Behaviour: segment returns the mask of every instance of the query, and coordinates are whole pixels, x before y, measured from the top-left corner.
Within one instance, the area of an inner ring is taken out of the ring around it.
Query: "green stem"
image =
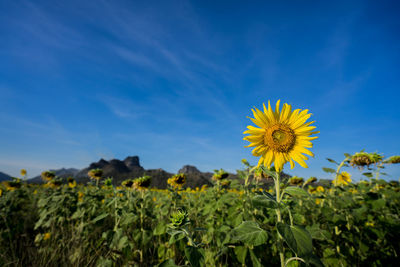
[[[275,187],[276,195],[276,200],[278,203],[276,210],[277,218],[277,222],[283,222],[282,219],[280,207],[281,198],[280,191],[280,172],[276,171]],[[281,265],[281,267],[284,267],[285,265],[285,261],[283,247],[283,241],[282,236],[281,236],[278,231],[278,249],[280,250],[279,253]]]
[[[337,180],[340,170],[343,166],[349,159],[347,156],[339,165],[336,171],[336,176],[334,181],[334,185],[336,188],[337,184]]]
[[[143,246],[144,244],[144,228],[143,223],[144,225],[144,192],[145,191],[141,190],[141,194],[140,215],[140,223],[141,227],[142,241]],[[143,260],[143,251],[144,250],[140,249],[140,261],[142,264]]]
[[[378,180],[380,175],[380,171],[383,166],[382,163],[379,163],[377,166],[376,176],[376,180]]]

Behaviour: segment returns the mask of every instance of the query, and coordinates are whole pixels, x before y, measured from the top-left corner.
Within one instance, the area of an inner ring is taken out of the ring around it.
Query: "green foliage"
[[[319,191],[310,194],[298,187],[287,187],[282,190],[282,217],[286,223],[277,223],[275,209],[277,205],[276,196],[265,191],[236,189],[207,189],[173,192],[180,197],[175,199],[168,190],[155,190],[137,191],[127,188],[107,186],[99,187],[78,185],[71,189],[67,184],[57,187],[21,184],[17,187],[10,187],[5,183],[0,183],[0,266],[223,266],[279,266],[279,254],[277,226],[284,239],[285,258],[289,260],[297,256],[312,265],[321,265],[320,259],[325,266],[388,266],[399,258],[400,246],[397,235],[400,231],[400,190],[399,183],[372,179],[370,182],[362,182],[342,187],[325,187],[323,192]],[[303,265],[297,260],[291,260],[287,266]],[[176,229],[167,226],[175,222]],[[181,208],[181,214],[174,215]]]
[[[268,236],[266,232],[262,229],[259,226],[256,222],[250,221],[244,221],[237,227],[232,231],[232,239],[240,241],[248,245],[254,246],[258,246],[264,244],[268,238]]]

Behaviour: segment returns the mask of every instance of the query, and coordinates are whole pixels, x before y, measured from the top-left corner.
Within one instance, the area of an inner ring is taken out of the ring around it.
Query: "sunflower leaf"
[[[372,178],[373,176],[374,175],[370,172],[364,172],[366,173],[362,173],[362,175],[367,176],[365,177]]]
[[[326,158],[329,162],[339,165],[339,162],[338,164],[335,160],[328,158]]]
[[[293,186],[289,186],[283,190],[283,193],[286,193],[292,196],[299,196],[308,197],[309,195],[305,190],[299,187]]]
[[[262,229],[259,226],[256,222],[252,221],[243,221],[239,226],[232,230],[232,238],[235,240],[241,241],[246,244],[256,246],[264,244],[267,241],[268,237],[267,233]]]
[[[330,168],[323,167],[322,169],[324,169],[322,170],[328,173],[336,173],[336,171],[334,169]]]
[[[276,224],[279,233],[283,238],[291,250],[299,256],[307,260],[312,254],[312,240],[311,236],[308,231],[304,228],[300,226],[295,226],[297,225],[291,226],[280,222]]]
[[[262,209],[263,207],[270,208],[275,208],[277,207],[277,203],[275,199],[273,197],[271,198],[265,195],[258,195],[254,197],[253,197],[251,201],[253,205],[257,208],[261,207]]]

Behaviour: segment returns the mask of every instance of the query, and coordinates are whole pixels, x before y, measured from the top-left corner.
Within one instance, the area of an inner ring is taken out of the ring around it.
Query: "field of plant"
[[[112,186],[111,178],[103,179],[103,169],[91,169],[87,175],[94,180],[90,185],[78,185],[74,179],[61,180],[49,171],[42,172],[42,177],[46,184],[36,185],[22,183],[20,179],[4,182],[0,186],[0,266],[7,266],[248,266],[397,266],[400,250],[400,219],[399,215],[400,187],[397,181],[388,182],[381,179],[385,165],[400,163],[400,156],[385,158],[377,153],[358,152],[353,155],[347,154],[342,162],[327,159],[335,168],[322,168],[333,177],[333,182],[317,183],[315,176],[306,180],[296,176],[289,178],[281,173],[286,162],[293,168],[296,162],[303,167],[307,167],[305,155],[314,156],[309,150],[315,137],[313,122],[305,123],[310,116],[307,111],[291,110],[291,106],[285,103],[281,112],[278,100],[275,111],[264,105],[264,112],[255,108],[253,122],[261,128],[249,126],[244,139],[250,142],[254,156],[260,157],[258,164],[253,167],[244,159],[245,168],[237,172],[242,181],[228,179],[229,174],[222,170],[216,170],[212,178],[214,186],[198,188],[183,188],[187,178],[185,174],[177,174],[168,179],[169,188],[164,190],[151,188],[151,177],[147,176],[126,180],[119,186]],[[352,184],[351,174],[341,168],[359,168],[367,180]],[[261,186],[260,181],[270,180],[269,186]],[[22,170],[20,175],[25,176],[27,171]]]
[[[217,183],[215,187],[180,190],[176,187],[169,190],[136,190],[126,187],[114,187],[110,185],[94,186],[77,185],[72,182],[62,185],[47,185],[7,184],[8,188],[3,184],[0,200],[0,266],[157,266],[191,265],[196,266],[279,266],[279,244],[276,229],[277,221],[275,213],[275,194],[259,188],[250,189],[240,185],[224,188]],[[310,264],[320,265],[318,258],[327,266],[392,266],[398,257],[400,246],[398,235],[400,228],[399,208],[400,200],[399,183],[374,180],[341,186],[312,187],[312,182],[307,191],[301,189],[305,182],[292,180],[292,186],[282,185],[282,192],[287,191],[282,200],[286,208],[282,208],[282,217],[293,230],[294,236],[285,243],[284,250],[286,260],[296,256],[309,257]],[[299,261],[290,261],[288,265],[296,265]]]

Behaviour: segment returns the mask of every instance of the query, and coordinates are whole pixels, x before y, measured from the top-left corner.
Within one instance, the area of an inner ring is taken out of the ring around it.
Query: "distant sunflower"
[[[177,174],[168,179],[167,182],[169,185],[176,189],[180,189],[186,182],[186,175],[183,173],[179,173],[181,174]]]
[[[131,186],[137,190],[146,190],[151,184],[151,177],[149,176],[143,176],[138,178],[137,178],[133,180],[133,185]]]
[[[332,183],[336,186],[340,186],[349,184],[352,180],[351,179],[351,175],[347,172],[344,171],[340,173],[335,180],[332,181]]]
[[[272,162],[277,172],[282,171],[284,164],[289,162],[292,169],[295,165],[294,161],[304,168],[308,167],[305,161],[309,158],[303,154],[314,156],[307,148],[313,147],[311,141],[319,137],[313,136],[309,136],[320,132],[313,131],[316,127],[311,125],[315,121],[305,122],[310,118],[311,114],[306,110],[297,109],[292,111],[291,105],[285,103],[280,112],[280,100],[277,100],[275,111],[271,109],[270,101],[268,101],[268,110],[263,103],[264,112],[261,111],[256,108],[252,111],[255,118],[250,118],[259,128],[252,126],[247,126],[248,130],[243,133],[249,135],[243,138],[251,143],[246,147],[255,147],[251,153],[256,157],[261,156],[257,166],[264,165],[270,169]]]

